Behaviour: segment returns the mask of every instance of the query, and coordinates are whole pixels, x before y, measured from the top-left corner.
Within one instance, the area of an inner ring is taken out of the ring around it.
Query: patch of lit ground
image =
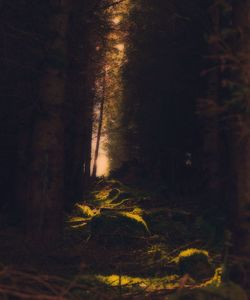
[[[136,286],[140,288],[145,289],[149,291],[153,291],[165,289],[166,290],[172,290],[178,288],[179,284],[177,279],[180,278],[176,275],[167,276],[160,278],[145,278],[135,277],[116,275],[112,274],[114,275],[104,276],[100,275],[96,276],[97,279],[102,282],[109,285],[114,287],[116,286],[129,287]]]

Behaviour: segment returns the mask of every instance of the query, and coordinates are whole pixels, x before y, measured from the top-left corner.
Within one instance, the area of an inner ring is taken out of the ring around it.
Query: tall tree
[[[203,4],[191,0],[187,5],[181,1],[156,1],[152,2],[143,0],[137,2],[131,16],[131,21],[133,28],[131,39],[132,46],[128,53],[128,63],[124,75],[126,88],[125,97],[125,111],[129,113],[124,117],[123,125],[127,129],[127,135],[132,142],[128,147],[129,157],[133,156],[148,170],[143,174],[155,181],[164,180],[171,189],[180,190],[180,180],[184,184],[192,186],[199,185],[194,181],[190,182],[192,176],[184,176],[185,162],[185,153],[193,152],[193,166],[187,170],[192,172],[198,160],[200,146],[200,135],[197,118],[195,114],[195,101],[199,94],[202,55],[204,30],[203,26],[205,11]],[[152,23],[147,23],[144,19],[151,19]]]
[[[93,161],[93,169],[92,176],[95,178],[97,174],[97,164],[100,147],[101,140],[102,134],[103,121],[104,113],[104,107],[106,95],[106,70],[104,70],[103,78],[102,83],[102,95],[101,99],[99,115],[98,126],[97,132],[96,145]]]
[[[46,41],[45,45],[46,49],[46,54],[42,72],[39,82],[39,106],[40,110],[35,119],[32,137],[32,151],[30,177],[30,191],[26,209],[27,231],[28,236],[35,244],[44,245],[48,245],[53,241],[58,239],[62,228],[64,169],[64,126],[63,111],[65,103],[65,83],[67,38],[69,10],[69,0],[63,0],[59,2],[55,1],[47,3],[48,7],[48,12]]]
[[[65,113],[66,126],[65,131],[65,151],[66,155],[65,174],[65,194],[66,206],[72,206],[72,203],[82,198],[84,187],[84,182],[87,182],[90,176],[91,149],[92,131],[93,91],[93,71],[95,64],[93,61],[93,53],[95,53],[95,33],[94,35],[96,5],[95,1],[86,0],[84,1],[79,0],[77,1],[72,1],[71,6],[69,26],[68,37],[68,57],[67,80],[67,109]]]
[[[6,1],[2,1],[0,13],[1,14],[0,23],[0,64],[1,68],[0,81],[1,112],[0,115],[1,138],[0,171],[0,179],[1,201],[4,205],[0,205],[3,209],[10,208],[11,212],[16,212],[16,217],[21,217],[23,199],[26,197],[27,188],[27,166],[29,163],[27,159],[27,155],[29,144],[29,136],[31,127],[31,116],[36,104],[36,79],[40,73],[38,66],[41,58],[41,36],[37,34],[38,21],[34,24],[33,19],[37,12],[32,6],[19,1],[12,1],[11,5]],[[16,182],[20,183],[16,189]]]
[[[238,38],[235,44],[235,57],[237,62],[236,66],[238,70],[236,75],[237,77],[236,81],[238,86],[237,101],[240,102],[242,109],[235,117],[232,124],[233,134],[233,165],[235,177],[237,193],[237,203],[235,206],[235,222],[238,226],[236,228],[235,233],[237,252],[242,253],[246,255],[249,254],[250,248],[249,215],[250,217],[250,134],[249,130],[250,126],[250,118],[249,114],[250,110],[250,41],[249,37],[250,29],[250,2],[246,0],[241,1],[233,1],[234,26],[238,33]]]

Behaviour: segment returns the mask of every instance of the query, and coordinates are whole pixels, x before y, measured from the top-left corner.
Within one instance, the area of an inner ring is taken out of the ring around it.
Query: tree
[[[37,108],[37,79],[40,75],[40,65],[44,57],[43,52],[43,34],[40,30],[41,21],[44,10],[45,2],[35,5],[31,2],[27,3],[13,0],[12,2],[2,1],[0,10],[1,18],[0,48],[1,54],[0,63],[1,67],[0,82],[1,112],[0,116],[1,134],[1,168],[0,172],[1,182],[2,208],[15,214],[15,219],[20,220],[24,211],[24,203],[26,202],[28,181],[28,171],[30,152],[30,137],[32,129],[32,123],[34,112]]]
[[[27,231],[28,237],[35,244],[48,246],[59,238],[62,227],[63,216],[64,158],[64,119],[63,112],[65,104],[65,87],[67,52],[67,38],[69,11],[69,0],[63,0],[65,1],[48,3],[48,12],[46,41],[45,45],[46,49],[46,55],[39,83],[39,110],[34,121],[32,136],[32,151],[30,175],[29,181],[30,187],[29,197],[26,203],[26,209]]]
[[[93,149],[93,177],[99,172],[97,162],[99,154],[109,156],[109,167],[113,168],[119,164],[124,156],[122,152],[123,148],[122,141],[121,123],[123,95],[122,76],[122,70],[126,60],[126,37],[128,33],[127,26],[127,16],[129,12],[130,5],[128,0],[118,1],[118,2],[109,0],[105,2],[99,7],[98,14],[99,19],[97,24],[99,35],[97,39],[97,45],[95,78],[95,94],[93,128],[93,145],[95,149]]]
[[[95,179],[97,172],[97,162],[99,153],[100,145],[101,140],[103,123],[104,113],[104,107],[106,95],[105,90],[106,92],[106,71],[104,70],[103,78],[102,83],[102,94],[100,106],[99,118],[97,126],[98,126],[97,132],[96,145],[93,161],[93,170],[92,175]]]
[[[71,7],[68,37],[68,56],[67,79],[67,109],[65,113],[66,126],[65,131],[65,153],[66,157],[65,172],[65,194],[66,206],[70,208],[75,201],[79,201],[83,196],[84,184],[86,188],[90,178],[91,151],[92,137],[92,131],[94,96],[93,88],[96,64],[94,60],[96,52],[96,32],[95,34],[97,19],[96,15],[97,9],[97,2],[88,0],[80,1],[73,1]]]
[[[67,208],[82,197],[84,179],[88,180],[90,173],[92,130],[92,120],[95,76],[97,67],[93,59],[96,53],[97,29],[95,14],[101,5],[99,1],[53,1],[28,1],[13,1],[10,6],[6,1],[1,8],[2,17],[0,22],[4,29],[1,33],[1,67],[0,84],[4,94],[0,96],[3,101],[3,118],[1,118],[1,127],[6,133],[7,140],[5,146],[1,148],[2,156],[6,161],[5,167],[1,169],[0,175],[6,185],[1,188],[5,201],[3,208],[7,205],[21,217],[26,223],[26,230],[30,238],[37,237],[37,241],[43,243],[47,235],[59,235],[63,207],[66,203]]]
[[[236,252],[243,254],[248,255],[250,250],[249,227],[250,199],[250,134],[249,130],[250,126],[250,120],[249,116],[250,108],[250,43],[249,35],[250,29],[250,2],[245,0],[241,1],[233,1],[233,22],[235,30],[238,32],[238,37],[234,44],[235,48],[234,56],[236,60],[236,72],[235,77],[238,88],[236,92],[233,96],[235,100],[239,103],[242,108],[240,112],[235,117],[232,123],[233,137],[233,160],[232,164],[235,177],[235,182],[237,193],[237,197],[235,200],[235,232]]]
[[[151,3],[147,1],[138,1],[131,15],[132,30],[131,39],[132,46],[128,53],[128,63],[124,73],[125,89],[125,109],[126,115],[123,119],[123,126],[126,130],[126,135],[131,142],[127,143],[128,147],[127,151],[129,159],[135,158],[148,170],[143,174],[153,181],[163,181],[168,185],[169,189],[180,190],[178,184],[181,180],[185,185],[185,180],[180,179],[185,168],[185,153],[193,152],[193,168],[198,160],[201,146],[199,124],[195,110],[196,100],[202,87],[200,76],[202,57],[202,51],[204,47],[203,35],[204,31],[203,24],[206,14],[203,4],[191,0],[187,5],[180,1],[155,1]],[[152,20],[149,24],[144,21],[148,19]]]

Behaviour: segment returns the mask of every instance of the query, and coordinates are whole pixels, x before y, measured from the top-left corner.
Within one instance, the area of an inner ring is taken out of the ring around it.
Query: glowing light
[[[107,176],[109,172],[109,160],[106,154],[104,153],[100,153],[97,160],[97,176]]]
[[[113,24],[117,25],[121,22],[122,18],[121,16],[117,16],[112,19]]]
[[[98,156],[97,161],[97,167],[96,174],[98,177],[103,176],[108,176],[109,174],[109,167],[110,167],[108,154],[106,149],[104,145],[107,143],[107,138],[106,136],[102,136],[100,142],[100,147]],[[95,154],[94,153],[96,148],[97,138],[97,137],[92,139],[92,156],[93,158]],[[93,164],[94,162],[92,158],[91,165],[91,169],[93,172]],[[96,114],[97,112],[97,107],[96,109]]]
[[[120,43],[114,46],[114,48],[115,48],[119,51],[124,51],[125,47],[126,46],[122,43]]]
[[[95,50],[98,52],[102,51],[103,56],[102,61],[102,70],[103,78],[97,78],[95,85],[95,95],[99,100],[104,98],[104,113],[98,158],[96,164],[96,176],[108,176],[111,166],[112,166],[107,147],[108,143],[108,135],[104,133],[105,129],[110,127],[110,122],[114,123],[111,127],[115,127],[115,124],[120,122],[120,109],[123,95],[122,74],[122,68],[127,58],[126,55],[126,37],[128,32],[128,28],[126,28],[126,23],[124,23],[124,27],[119,25],[122,22],[127,19],[130,8],[130,0],[124,0],[120,2],[118,1],[117,5],[109,7],[105,12],[106,19],[110,26],[110,31],[105,35],[106,43],[105,47],[97,43]],[[95,157],[95,153],[97,141],[97,127],[98,117],[100,113],[100,105],[96,103],[94,110],[95,119],[93,126],[92,155],[91,168],[93,173],[93,166]],[[110,119],[109,116],[113,116]]]

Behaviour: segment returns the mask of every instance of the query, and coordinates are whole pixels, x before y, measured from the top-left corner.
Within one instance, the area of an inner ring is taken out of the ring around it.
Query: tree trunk
[[[218,201],[218,197],[217,193],[219,184],[218,179],[219,181],[219,134],[218,115],[216,114],[209,119],[209,121],[205,126],[204,148],[204,152],[206,159],[204,166],[208,173],[209,180],[208,185],[209,190],[211,193],[210,197],[216,202]],[[208,88],[209,86],[208,95],[209,101],[213,101],[212,105],[215,107],[219,106],[220,93],[221,85],[221,76],[219,68],[216,61],[214,63],[211,67],[215,68],[210,74],[208,81]],[[218,6],[213,6],[210,10],[210,14],[211,18],[213,35],[219,36],[220,28],[220,10]],[[219,52],[219,47],[217,42],[214,42],[209,49],[210,55],[216,56]]]
[[[50,8],[52,12],[48,21],[48,30],[52,33],[47,40],[47,51],[46,64],[40,82],[39,92],[40,102],[40,110],[34,124],[32,140],[32,151],[33,155],[31,164],[30,179],[30,191],[26,217],[27,221],[27,234],[33,245],[39,245],[50,246],[53,242],[57,241],[60,236],[62,224],[64,177],[64,125],[63,112],[65,101],[65,71],[66,49],[66,35],[68,28],[68,0],[62,0]]]
[[[97,161],[98,159],[100,146],[102,134],[102,129],[104,112],[104,108],[106,93],[106,70],[104,70],[103,78],[102,83],[102,94],[100,106],[100,112],[98,124],[97,136],[96,143],[96,147],[94,156],[93,167],[93,171],[92,176],[95,178],[97,174]]]
[[[244,100],[245,109],[245,113],[236,116],[236,119],[233,124],[233,139],[234,147],[233,145],[234,157],[234,168],[237,192],[237,201],[235,215],[235,217],[238,229],[235,233],[236,241],[236,251],[241,254],[246,255],[250,254],[250,234],[249,230],[250,210],[250,130],[249,132],[250,124],[249,114],[250,108],[250,94],[249,90],[250,86],[250,41],[249,37],[250,31],[250,2],[246,0],[235,1],[234,6],[234,26],[239,30],[240,36],[239,40],[237,41],[236,54],[240,61],[239,66],[238,81],[241,85]]]
[[[67,120],[66,131],[66,138],[65,142],[66,154],[65,183],[66,191],[65,199],[67,207],[71,208],[73,203],[82,199],[83,189],[84,163],[84,154],[85,134],[86,130],[85,126],[86,112],[86,97],[85,93],[86,87],[86,62],[88,54],[85,48],[87,32],[86,25],[86,10],[87,6],[86,1],[78,1],[72,1],[68,38],[68,44],[69,62],[67,72],[67,101],[68,109],[65,113],[65,119]]]
[[[90,181],[91,147],[92,139],[93,112],[94,94],[93,88],[95,83],[96,69],[96,63],[94,59],[96,52],[96,48],[97,40],[95,31],[97,31],[96,26],[96,2],[92,0],[77,0],[72,2],[69,33],[68,38],[69,65],[67,73],[67,95],[68,111],[65,112],[67,122],[66,131],[66,141],[65,145],[67,157],[65,171],[65,178],[66,194],[65,192],[66,207],[72,207],[72,204],[82,199],[84,192],[88,188]]]

